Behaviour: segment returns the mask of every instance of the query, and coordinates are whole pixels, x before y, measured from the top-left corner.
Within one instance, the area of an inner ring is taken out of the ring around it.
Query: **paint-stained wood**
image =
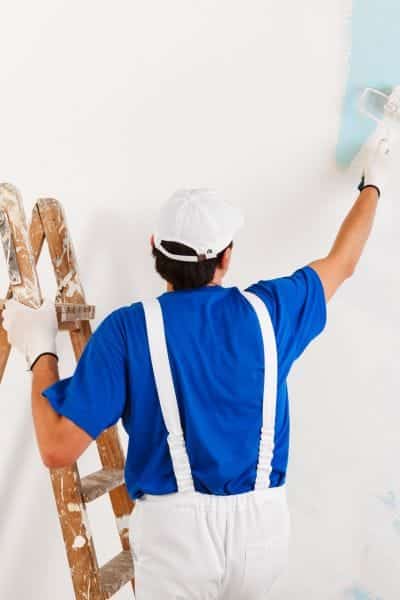
[[[0,321],[0,384],[2,379],[8,359],[10,352],[11,348],[8,342],[7,333],[2,326]]]
[[[113,508],[117,526],[121,540],[122,546],[124,550],[130,549],[129,534],[129,518],[133,508],[134,503],[126,492],[126,485],[111,490],[109,494]],[[100,457],[103,467],[107,468],[124,469],[124,457],[123,450],[121,446],[117,428],[113,426],[102,433],[97,440],[97,445]]]
[[[34,308],[40,307],[41,301],[41,293],[36,271],[34,259],[29,241],[26,219],[21,197],[17,189],[8,183],[4,183],[0,185],[0,213],[6,216],[10,229],[11,238],[9,241],[15,248],[17,265],[20,276],[20,283],[11,285],[5,295],[7,299],[13,297],[20,302]],[[6,332],[0,322],[0,382],[1,382],[7,363],[10,351]],[[5,256],[7,270],[8,268],[8,256]]]
[[[121,485],[124,483],[124,473],[122,469],[104,469],[104,468],[81,479],[82,491],[85,502],[90,502]]]
[[[42,300],[40,287],[35,266],[35,263],[29,238],[25,214],[21,197],[17,189],[13,186],[6,183],[0,184],[0,210],[6,212],[11,228],[12,242],[15,246],[18,265],[21,278],[21,284],[11,285],[12,291],[12,296],[18,301],[31,307],[38,308],[41,304]]]
[[[104,597],[109,598],[115,594],[120,588],[132,579],[134,574],[131,553],[126,551],[123,551],[112,559],[101,568],[100,573],[100,578],[104,592]]]
[[[76,464],[72,467],[67,467],[59,469],[50,469],[51,480],[69,565],[70,567],[76,600],[103,600],[104,596],[98,574],[99,568],[85,505],[83,500],[78,469]]]
[[[120,442],[116,424],[102,433],[96,441],[103,469],[80,479],[77,464],[60,469],[50,469],[51,480],[71,574],[76,600],[105,600],[113,595],[124,585],[130,582],[134,591],[134,572],[129,536],[129,520],[134,504],[128,493],[124,480],[125,457]],[[35,267],[46,239],[57,283],[56,305],[64,307],[64,314],[68,320],[68,330],[75,356],[78,361],[91,334],[90,319],[94,316],[94,308],[87,304],[78,272],[76,257],[68,231],[63,210],[59,202],[53,199],[39,199],[34,208],[28,230],[20,195],[16,189],[8,184],[1,184],[0,189],[0,210],[6,213],[15,249],[17,268],[12,264],[9,272],[19,272],[21,281],[10,285],[5,298],[14,297],[19,301],[36,308],[41,305],[42,297]],[[109,494],[123,551],[107,563],[99,567],[86,509],[86,503],[107,493]],[[10,351],[6,333],[0,324],[0,382],[4,372]],[[71,313],[77,316],[77,320],[71,320]],[[60,329],[64,328],[59,320]]]

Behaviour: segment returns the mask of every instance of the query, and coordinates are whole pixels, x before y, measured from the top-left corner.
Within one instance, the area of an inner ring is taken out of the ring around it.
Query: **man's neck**
[[[213,280],[207,284],[206,285],[205,287],[210,286],[221,285],[222,281],[221,279],[217,280]],[[170,292],[170,291],[174,291],[174,289],[171,283],[169,282],[167,282],[167,291]]]

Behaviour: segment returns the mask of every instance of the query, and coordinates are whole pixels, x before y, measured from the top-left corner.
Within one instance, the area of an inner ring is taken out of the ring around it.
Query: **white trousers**
[[[283,486],[226,496],[207,495],[198,492],[176,493],[156,496],[146,494],[138,499],[130,519],[130,537],[135,570],[135,600],[264,600],[276,580],[287,571],[289,555],[290,518],[285,484]]]

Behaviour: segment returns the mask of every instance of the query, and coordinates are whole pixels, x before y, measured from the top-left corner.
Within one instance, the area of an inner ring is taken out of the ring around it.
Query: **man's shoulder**
[[[266,298],[272,299],[278,295],[292,295],[296,287],[305,287],[310,280],[318,277],[315,271],[307,265],[298,268],[288,275],[282,275],[267,279],[261,279],[247,287],[246,290],[252,291]]]
[[[303,299],[305,294],[309,288],[316,285],[315,280],[317,276],[314,270],[307,266],[303,266],[296,269],[289,275],[281,275],[265,279],[261,279],[245,288],[245,289],[258,295],[265,303],[270,312],[272,319],[276,325],[291,313]]]

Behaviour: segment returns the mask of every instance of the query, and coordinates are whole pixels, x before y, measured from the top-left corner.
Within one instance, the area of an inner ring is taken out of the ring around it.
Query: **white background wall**
[[[254,281],[286,274],[327,253],[342,219],[355,199],[360,170],[354,167],[344,173],[336,170],[334,155],[349,48],[349,1],[322,3],[317,0],[303,2],[180,0],[100,3],[53,0],[30,2],[0,2],[0,179],[16,184],[23,194],[28,215],[38,196],[55,196],[64,204],[89,302],[97,305],[96,323],[112,309],[164,291],[163,282],[154,272],[148,241],[159,205],[178,187],[214,186],[243,208],[248,223],[238,237],[227,285],[245,286]],[[289,381],[292,432],[287,480],[293,527],[290,573],[275,591],[274,600],[311,600],[349,598],[359,600],[396,600],[400,593],[400,494],[398,420],[399,293],[397,224],[399,212],[393,179],[378,209],[375,228],[354,278],[346,283],[328,307],[328,327],[293,368]],[[30,381],[21,356],[12,354],[0,391],[0,598],[71,600],[73,593],[47,469],[41,463],[35,440],[30,407]],[[119,544],[107,498],[88,506],[100,564],[119,552]],[[45,295],[54,296],[55,290],[46,250],[38,267]],[[74,366],[65,334],[59,334],[61,376],[69,376]],[[80,461],[82,475],[100,467],[94,443]],[[6,267],[0,258],[0,285],[4,293],[7,288]],[[128,586],[115,597],[132,598]]]

